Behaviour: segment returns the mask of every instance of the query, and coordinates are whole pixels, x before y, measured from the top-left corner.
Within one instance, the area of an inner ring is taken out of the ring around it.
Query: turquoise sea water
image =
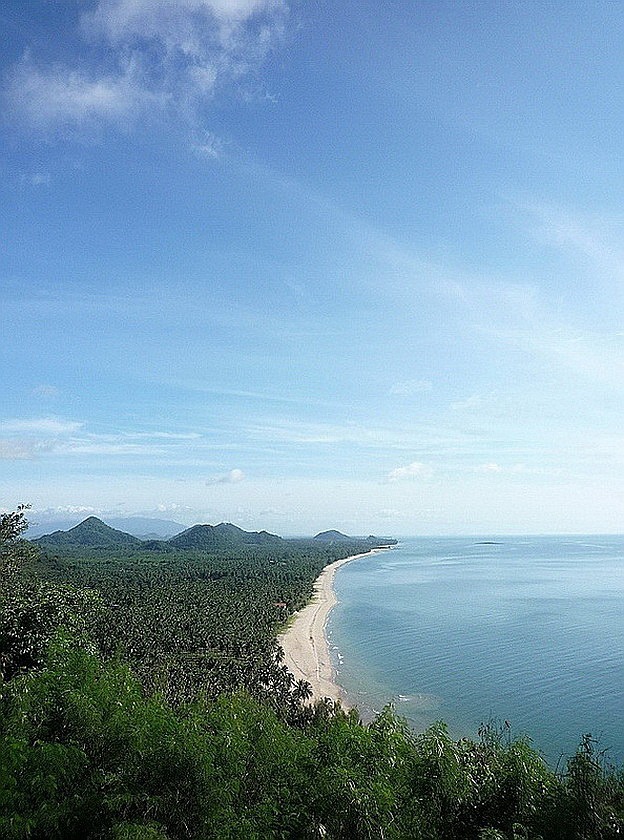
[[[365,716],[394,700],[398,712],[419,730],[438,719],[445,720],[454,736],[475,735],[481,723],[491,718],[510,721],[514,734],[526,733],[552,763],[573,752],[583,733],[591,733],[613,761],[624,762],[624,536],[488,538],[497,544],[484,544],[484,538],[423,538],[403,540],[399,547],[346,564],[336,574],[335,587],[339,602],[330,615],[328,630],[338,680]]]

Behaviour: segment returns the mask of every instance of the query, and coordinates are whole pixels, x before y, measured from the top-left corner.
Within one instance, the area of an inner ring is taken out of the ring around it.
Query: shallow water
[[[552,763],[574,751],[583,733],[591,733],[614,761],[624,761],[624,536],[488,538],[433,538],[404,539],[396,549],[362,558],[339,569],[334,584],[340,602],[331,613],[328,628],[339,683],[366,716],[390,701],[418,730],[442,718],[455,736],[475,735],[481,723],[493,718],[511,723],[514,734],[526,733]]]

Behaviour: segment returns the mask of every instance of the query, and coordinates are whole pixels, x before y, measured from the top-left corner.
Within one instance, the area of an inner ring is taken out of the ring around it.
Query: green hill
[[[355,537],[346,535],[334,529],[331,529],[317,534],[313,539],[313,541],[325,543],[332,545],[349,543],[360,546],[364,550],[369,550],[370,548],[385,547],[397,544],[397,540],[389,537],[381,537],[370,535],[367,537]]]
[[[330,530],[324,531],[315,535],[314,540],[326,542],[353,542],[357,539],[348,536],[336,530]]]
[[[259,546],[263,547],[280,546],[284,543],[281,537],[269,533],[265,531],[255,532],[248,532],[228,523],[222,523],[216,526],[206,525],[196,525],[170,539],[167,544],[183,549],[207,550],[216,551]]]
[[[33,540],[35,544],[48,548],[124,548],[137,547],[143,544],[141,540],[124,532],[112,528],[96,517],[91,516],[67,531],[57,531]]]
[[[398,544],[397,539],[385,536],[380,536],[370,535],[364,540],[372,546],[377,547],[385,547]]]

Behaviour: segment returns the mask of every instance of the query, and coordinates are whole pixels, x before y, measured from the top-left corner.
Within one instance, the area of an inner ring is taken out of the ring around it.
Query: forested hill
[[[371,547],[386,547],[397,544],[397,540],[390,537],[382,537],[371,535],[367,537],[355,537],[349,536],[337,530],[333,529],[317,533],[313,539],[317,542],[334,543],[364,543]]]
[[[53,550],[121,550],[125,549],[166,552],[179,551],[196,551],[216,553],[246,552],[252,549],[273,549],[279,554],[310,549],[314,555],[322,545],[339,545],[341,553],[346,549],[354,554],[369,550],[374,547],[395,544],[396,540],[384,537],[350,537],[335,530],[323,531],[312,539],[286,539],[263,530],[256,532],[246,531],[230,523],[221,523],[217,525],[197,524],[166,540],[151,539],[143,540],[122,531],[112,528],[96,517],[91,516],[67,531],[59,531],[36,538],[32,542],[44,549]]]
[[[284,541],[281,537],[269,533],[265,531],[255,532],[247,532],[230,523],[222,523],[216,526],[206,525],[196,525],[169,539],[168,543],[176,548],[210,550],[236,549],[240,547],[259,546],[281,546]]]
[[[67,531],[60,530],[38,538],[32,541],[37,545],[53,548],[128,548],[141,546],[142,541],[136,537],[108,526],[96,517],[92,516]]]

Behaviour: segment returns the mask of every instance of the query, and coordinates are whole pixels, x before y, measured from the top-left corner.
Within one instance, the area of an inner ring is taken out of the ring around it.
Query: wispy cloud
[[[123,439],[142,440],[149,439],[154,440],[177,441],[195,441],[201,439],[202,435],[196,432],[183,433],[155,431],[149,432],[141,432],[123,433]]]
[[[180,380],[165,380],[168,386],[197,393],[218,396],[239,398],[243,400],[257,401],[259,403],[278,403],[306,406],[337,407],[336,401],[322,400],[314,396],[294,396],[289,393],[278,393],[274,390],[255,391],[222,387],[215,387],[202,383]]]
[[[50,173],[38,171],[27,174],[23,174],[21,179],[22,183],[35,187],[39,187],[50,186],[52,179]]]
[[[8,439],[0,439],[0,460],[28,460],[33,459],[36,455],[36,446],[33,441],[10,438]]]
[[[193,149],[197,155],[209,158],[218,159],[221,155],[223,151],[223,140],[210,131],[203,131],[199,140],[193,145]]]
[[[9,108],[15,116],[40,129],[61,126],[80,127],[111,124],[125,127],[147,113],[169,111],[193,121],[197,108],[210,99],[219,87],[240,81],[266,58],[284,34],[288,8],[284,0],[99,0],[82,14],[78,25],[84,40],[90,46],[89,60],[76,65],[56,64],[52,66],[39,63],[28,50],[10,75],[6,92]],[[214,154],[219,146],[213,138],[200,145],[205,153]]]
[[[624,234],[621,217],[583,213],[573,209],[537,202],[519,203],[518,208],[528,213],[533,234],[539,239],[576,258],[580,255],[601,271],[603,280],[605,273],[612,278],[620,280],[624,277]]]
[[[495,474],[500,473],[504,470],[498,463],[494,462],[489,462],[479,465],[476,469],[476,471],[488,474]]]
[[[80,422],[65,420],[54,417],[44,417],[46,418],[24,419],[13,419],[0,422],[0,433],[19,434],[25,434],[59,436],[75,432],[82,428],[84,424]]]
[[[57,125],[72,125],[80,128],[101,123],[127,123],[130,117],[136,117],[150,104],[163,103],[160,95],[146,88],[141,81],[141,70],[138,60],[123,60],[115,74],[88,74],[62,66],[48,67],[37,67],[28,53],[14,70],[8,88],[8,95],[13,112],[32,126],[42,129]]]
[[[285,13],[286,5],[282,0],[99,0],[94,9],[84,14],[82,20],[85,31],[105,35],[113,42],[124,42],[132,38],[146,39],[156,38],[163,42],[170,50],[177,49],[185,54],[199,58],[204,54],[206,47],[205,41],[217,35],[219,43],[230,51],[237,51],[248,36],[239,28],[255,17],[264,16],[258,23],[256,34],[261,44],[256,49],[266,49],[265,43],[270,36],[273,15]]]
[[[464,399],[451,403],[451,409],[454,411],[470,411],[480,409],[484,404],[484,398],[478,394],[474,394]]]
[[[525,477],[533,476],[556,475],[561,473],[561,469],[553,466],[546,467],[540,466],[529,466],[523,463],[516,463],[509,466],[503,465],[496,462],[489,462],[478,465],[474,469],[475,472],[483,474]]]
[[[66,441],[83,428],[83,423],[55,417],[42,417],[44,418],[8,419],[0,422],[0,460],[20,460],[33,459],[43,454],[52,452],[59,447],[65,445]]]
[[[52,453],[58,455],[85,456],[135,456],[152,457],[166,454],[167,450],[162,446],[137,443],[117,442],[102,440],[95,438],[86,438],[84,439],[72,439],[68,441],[58,442],[50,449]]]
[[[202,435],[196,432],[147,431],[108,433],[93,433],[86,430],[85,423],[56,417],[9,419],[0,422],[0,458],[7,460],[29,459],[42,455],[73,456],[141,456],[145,457],[166,456],[181,451],[186,451],[202,440]]]
[[[387,478],[388,482],[394,482],[408,479],[423,478],[431,477],[432,471],[432,467],[421,462],[413,462],[407,465],[395,468],[388,473]]]
[[[617,332],[603,333],[575,328],[568,325],[552,322],[531,328],[495,327],[483,328],[483,331],[508,343],[549,361],[550,364],[568,370],[590,382],[606,384],[620,389],[624,387],[624,338]]]
[[[47,514],[57,515],[61,514],[93,514],[99,511],[92,506],[84,505],[62,505],[54,508],[50,508],[40,512]]]
[[[548,296],[534,284],[518,284],[501,281],[473,283],[457,281],[447,287],[447,291],[464,311],[471,331],[496,343],[519,350],[537,363],[536,371],[564,371],[593,382],[611,385],[618,388],[624,387],[624,336],[615,326],[611,329],[588,328],[582,309],[567,313],[562,310],[558,300]],[[612,294],[601,285],[603,274],[599,273],[589,292],[597,309],[606,318],[617,311]],[[455,410],[479,408],[483,396],[475,395],[454,405]]]
[[[243,428],[244,434],[250,439],[269,441],[279,444],[316,445],[332,445],[349,444],[364,448],[413,448],[414,434],[389,427],[371,427],[355,424],[309,423],[300,421],[274,420],[256,424],[249,424]]]
[[[394,396],[411,396],[420,393],[431,391],[433,388],[431,381],[424,379],[413,379],[395,383],[391,387],[389,393]]]
[[[39,397],[47,399],[52,399],[58,397],[61,393],[59,388],[53,385],[44,383],[34,388],[32,391],[33,396]]]

